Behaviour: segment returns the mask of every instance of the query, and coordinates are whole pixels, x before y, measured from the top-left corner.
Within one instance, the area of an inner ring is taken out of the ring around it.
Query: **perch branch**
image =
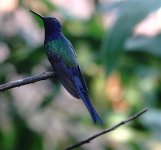
[[[55,76],[55,73],[53,72],[47,72],[37,75],[26,78],[19,80],[10,82],[0,85],[0,92],[3,91],[13,88],[28,84],[36,82],[43,80],[45,80],[51,78]]]
[[[90,141],[91,141],[100,136],[107,133],[112,131],[121,126],[128,123],[129,122],[130,122],[136,119],[146,112],[147,110],[147,108],[144,108],[144,109],[134,115],[123,121],[122,121],[119,123],[115,125],[110,128],[103,130],[103,131],[96,134],[90,137],[75,144],[63,150],[71,150],[75,148],[77,148],[85,144],[90,143]]]
[[[54,72],[47,72],[37,75],[33,76],[23,79],[15,81],[10,82],[0,85],[0,92],[3,91],[13,88],[21,86],[32,83],[47,79],[52,78],[56,75],[55,74]],[[104,130],[90,137],[75,144],[65,149],[66,150],[71,150],[75,148],[77,148],[85,144],[90,143],[90,141],[91,141],[98,137],[114,130],[119,127],[132,121],[136,119],[146,112],[147,110],[147,108],[144,108],[144,109],[127,119],[115,125],[110,128]]]

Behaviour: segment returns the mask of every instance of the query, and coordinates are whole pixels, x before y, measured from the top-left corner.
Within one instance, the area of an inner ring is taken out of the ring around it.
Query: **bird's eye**
[[[55,21],[52,19],[50,19],[50,22],[53,23]]]

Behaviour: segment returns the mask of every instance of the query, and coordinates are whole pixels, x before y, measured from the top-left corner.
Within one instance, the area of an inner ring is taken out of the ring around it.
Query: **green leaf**
[[[142,36],[129,38],[126,43],[125,46],[125,47],[127,50],[128,51],[141,51],[149,53],[156,56],[161,57],[161,49],[160,51],[161,45],[161,34],[160,34],[155,37],[148,37]]]
[[[127,39],[132,36],[133,27],[138,23],[144,19],[150,12],[155,10],[161,7],[161,1],[155,0],[141,0],[143,1],[137,0],[126,0],[120,7],[118,13],[119,13],[116,21],[112,28],[107,32],[105,37],[102,43],[101,52],[102,50],[102,60],[108,74],[112,72],[120,63],[120,59],[123,54],[124,50],[125,50],[124,45]]]

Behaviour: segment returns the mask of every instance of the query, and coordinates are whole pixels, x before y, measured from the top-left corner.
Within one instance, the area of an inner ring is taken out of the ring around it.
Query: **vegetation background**
[[[89,93],[94,105],[104,121],[106,128],[110,127],[147,106],[149,111],[139,119],[126,126],[120,128],[111,133],[97,138],[93,142],[82,147],[79,149],[96,150],[161,150],[161,45],[161,1],[159,0],[95,0],[46,0],[42,1],[34,0],[0,0],[0,84],[53,70],[48,61],[43,48],[44,32],[43,24],[41,20],[31,14],[28,10],[31,9],[45,16],[54,16],[58,18],[62,24],[63,31],[75,48],[80,65],[89,89]],[[97,132],[102,130],[102,128],[93,124],[89,115],[81,101],[73,99],[60,84],[56,78],[51,80],[47,80],[13,89],[0,93],[0,150],[51,150],[55,149],[60,150]]]

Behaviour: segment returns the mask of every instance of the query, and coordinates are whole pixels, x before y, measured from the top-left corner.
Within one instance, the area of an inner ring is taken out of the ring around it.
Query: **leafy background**
[[[62,24],[64,33],[75,47],[80,65],[88,86],[90,95],[94,105],[104,121],[106,129],[111,126],[133,114],[143,108],[148,107],[149,111],[138,120],[130,124],[120,128],[109,134],[105,135],[82,147],[79,149],[104,150],[160,150],[161,146],[161,73],[161,41],[161,0],[124,0],[120,1],[96,0],[68,0],[68,4],[65,0],[46,0],[42,1],[34,0],[0,0],[0,84],[52,70],[44,52],[43,47],[44,34],[43,25],[40,19],[32,15],[28,10],[31,9],[46,16],[56,16]],[[81,101],[76,100],[69,95],[60,84],[55,77],[54,79],[40,82],[13,89],[0,93],[0,150],[45,150],[62,149],[103,129],[93,124],[89,115]]]

